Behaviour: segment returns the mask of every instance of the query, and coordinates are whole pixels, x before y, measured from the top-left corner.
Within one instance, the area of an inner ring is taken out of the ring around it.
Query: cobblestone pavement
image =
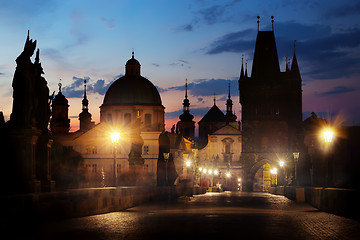
[[[123,211],[67,220],[33,227],[25,233],[26,239],[60,239],[64,240],[77,239],[213,239],[334,239],[360,239],[360,222],[320,211],[307,204],[300,204],[281,196],[277,196],[265,193],[253,193],[226,192],[222,193],[212,193],[191,197],[183,197],[171,202],[152,203],[136,207]]]

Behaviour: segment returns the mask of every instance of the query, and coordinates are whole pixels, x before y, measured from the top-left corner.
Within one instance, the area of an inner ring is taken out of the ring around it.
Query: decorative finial
[[[214,105],[216,105],[216,93],[214,91],[214,97],[213,102],[214,100]]]
[[[272,30],[273,32],[274,30],[274,16],[271,16]]]
[[[134,60],[134,47],[132,50],[132,57]]]
[[[246,60],[245,69],[245,77],[247,78],[248,77],[247,68],[248,60]]]
[[[230,99],[231,98],[230,93],[230,81],[229,79],[228,88],[228,99]]]
[[[185,87],[186,91],[185,96],[186,100],[188,98],[187,89],[187,79],[186,77],[186,82]]]
[[[260,19],[259,21],[260,17],[261,16],[257,16],[257,20],[258,18],[257,23],[258,27],[258,31],[259,33],[259,29]]]
[[[296,42],[296,40],[294,40],[294,53],[295,55]]]
[[[61,86],[62,88],[61,79],[59,79],[58,88],[59,86],[59,94],[61,91]]]

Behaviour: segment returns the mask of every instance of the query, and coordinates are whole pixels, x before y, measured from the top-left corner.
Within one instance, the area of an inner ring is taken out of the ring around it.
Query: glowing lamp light
[[[207,173],[207,169],[203,169],[203,173],[206,174]]]
[[[201,166],[199,169],[199,170],[201,173],[203,169],[202,168]]]
[[[111,132],[110,135],[112,143],[118,143],[119,141],[120,136],[120,132]]]
[[[237,179],[239,183],[241,180],[241,178],[240,178]]]
[[[230,178],[231,176],[230,172],[227,172],[226,175],[226,177]]]
[[[284,167],[285,166],[285,162],[283,161],[279,161],[279,163],[280,167]]]
[[[219,173],[218,170],[214,170],[214,174],[217,175]]]
[[[186,167],[190,167],[191,165],[191,161],[186,161],[185,163]]]
[[[277,168],[274,168],[270,170],[270,173],[273,174],[277,174]]]
[[[325,143],[331,143],[333,139],[334,135],[334,131],[328,128],[329,129],[325,129],[323,132],[323,135]]]
[[[208,172],[210,175],[213,173],[213,170],[209,169]]]

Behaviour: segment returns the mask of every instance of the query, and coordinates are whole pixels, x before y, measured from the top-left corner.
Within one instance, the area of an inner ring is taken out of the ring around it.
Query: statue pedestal
[[[16,192],[29,192],[36,193],[41,191],[41,185],[39,181],[36,176],[36,143],[38,139],[41,134],[41,131],[36,129],[9,129],[9,138],[11,149],[9,149],[9,155],[13,164],[14,169],[10,170],[15,171],[13,175],[15,179],[10,180]]]
[[[36,144],[36,174],[37,178],[41,181],[41,191],[46,192],[50,192],[55,190],[55,181],[51,181],[51,172],[50,155],[50,151],[53,140],[50,138],[48,133],[44,133],[39,136],[37,141]]]

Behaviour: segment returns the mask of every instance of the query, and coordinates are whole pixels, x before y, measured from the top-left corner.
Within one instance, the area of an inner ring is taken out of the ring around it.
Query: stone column
[[[8,149],[10,158],[9,161],[14,161],[13,167],[15,172],[13,176],[17,179],[9,179],[15,188],[15,192],[29,192],[36,193],[41,191],[40,182],[37,178],[36,173],[36,143],[42,131],[35,129],[9,129],[9,138],[11,149]]]

